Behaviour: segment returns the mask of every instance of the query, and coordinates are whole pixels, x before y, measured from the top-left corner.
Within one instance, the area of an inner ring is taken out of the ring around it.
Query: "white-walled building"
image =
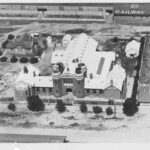
[[[138,56],[139,55],[140,47],[140,42],[138,42],[134,40],[133,40],[127,44],[125,50],[126,56],[130,58],[134,58]]]

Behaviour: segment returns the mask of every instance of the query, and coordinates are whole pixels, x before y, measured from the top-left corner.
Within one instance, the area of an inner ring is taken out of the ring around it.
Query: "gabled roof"
[[[123,83],[126,77],[125,69],[120,66],[120,65],[117,64],[113,66],[113,68],[109,73],[110,81],[112,81],[112,83],[111,84],[119,90],[121,91],[122,89]]]
[[[9,42],[6,47],[6,48],[13,49],[19,46],[25,49],[31,49],[33,44],[33,42],[29,34],[25,33],[24,34],[20,36],[16,36],[16,38],[14,40],[10,41]]]

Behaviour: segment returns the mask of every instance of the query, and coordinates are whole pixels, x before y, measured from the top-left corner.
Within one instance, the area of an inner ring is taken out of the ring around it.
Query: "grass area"
[[[18,29],[19,28],[14,28],[4,27],[0,27],[0,33],[3,34],[7,33],[12,32]]]

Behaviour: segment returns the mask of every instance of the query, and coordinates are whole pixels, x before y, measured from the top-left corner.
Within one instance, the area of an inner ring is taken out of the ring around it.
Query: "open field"
[[[79,111],[79,107],[77,105],[72,107],[71,105],[67,107],[68,111],[64,113],[60,114],[56,112],[54,105],[47,105],[45,112],[32,112],[27,109],[24,104],[16,104],[18,109],[14,113],[7,110],[7,104],[0,104],[0,119],[1,117],[0,125],[1,125],[0,129],[0,133],[28,134],[51,135],[65,135],[70,142],[139,142],[150,142],[149,130],[150,126],[149,111],[149,106],[141,106],[138,113],[132,117],[127,117],[122,114],[122,107],[117,105],[117,119],[112,119],[113,116],[107,117],[104,112],[97,117],[95,115],[92,111],[92,106],[88,105],[89,110],[87,114],[83,114]],[[103,110],[105,111],[106,106],[102,106]]]

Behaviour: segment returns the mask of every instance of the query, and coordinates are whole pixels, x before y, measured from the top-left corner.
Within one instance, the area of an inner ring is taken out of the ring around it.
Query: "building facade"
[[[26,91],[26,96],[33,95],[39,95],[43,99],[59,99],[66,100],[70,99],[70,93],[74,99],[81,99],[91,97],[95,98],[96,97],[106,99],[123,99],[125,98],[123,93],[126,80],[126,75],[125,71],[120,64],[116,64],[116,56],[114,52],[103,52],[97,51],[98,42],[93,39],[86,34],[82,33],[70,41],[70,42],[65,50],[59,50],[53,51],[51,63],[52,65],[52,76],[41,76],[37,75],[33,76],[33,75],[28,78],[26,76],[28,84],[30,79],[30,85]],[[22,77],[18,77],[17,83],[20,83],[22,81]]]

